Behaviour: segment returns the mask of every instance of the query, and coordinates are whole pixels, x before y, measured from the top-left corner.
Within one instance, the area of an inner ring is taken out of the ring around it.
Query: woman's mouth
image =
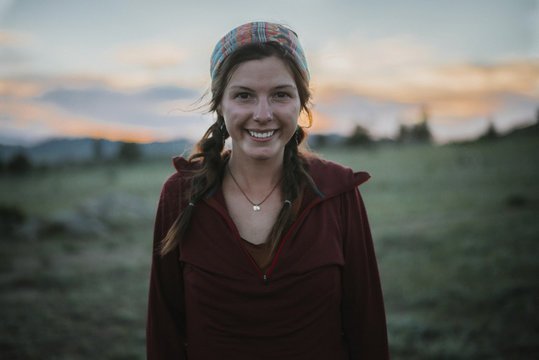
[[[262,140],[267,139],[274,135],[275,131],[276,130],[260,131],[256,131],[248,130],[249,134],[254,138]]]

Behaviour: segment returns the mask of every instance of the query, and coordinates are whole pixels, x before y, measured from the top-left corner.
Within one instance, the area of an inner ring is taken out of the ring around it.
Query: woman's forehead
[[[255,87],[263,85],[263,86],[280,87],[292,87],[296,88],[293,73],[283,60],[276,57],[269,57],[258,60],[250,60],[239,64],[233,71],[230,77],[227,87]]]

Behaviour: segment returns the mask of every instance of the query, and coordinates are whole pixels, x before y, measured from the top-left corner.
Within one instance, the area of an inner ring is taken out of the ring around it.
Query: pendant
[[[253,205],[253,211],[260,211],[261,209],[259,205]]]

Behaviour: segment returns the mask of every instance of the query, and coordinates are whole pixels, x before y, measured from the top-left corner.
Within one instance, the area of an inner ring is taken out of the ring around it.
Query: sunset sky
[[[441,142],[478,136],[492,122],[500,132],[535,122],[539,108],[539,0],[393,0],[373,1],[351,0],[303,0],[243,1],[199,0],[195,1],[137,0],[0,0],[0,144],[31,144],[53,137],[101,137],[113,140],[164,141],[183,137],[198,138],[213,120],[195,102],[209,87],[209,58],[216,40],[236,26],[250,21],[265,20],[286,24],[297,32],[305,50],[311,73],[315,119],[311,132],[348,134],[357,123],[364,126],[376,137],[394,137],[401,123],[412,123],[420,120],[422,109],[426,109],[432,134]]]

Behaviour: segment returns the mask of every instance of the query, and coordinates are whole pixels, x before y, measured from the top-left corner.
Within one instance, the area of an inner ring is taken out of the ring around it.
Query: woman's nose
[[[262,122],[271,121],[273,117],[271,107],[267,100],[266,101],[265,99],[258,102],[254,110],[254,113],[253,118],[255,121]]]

